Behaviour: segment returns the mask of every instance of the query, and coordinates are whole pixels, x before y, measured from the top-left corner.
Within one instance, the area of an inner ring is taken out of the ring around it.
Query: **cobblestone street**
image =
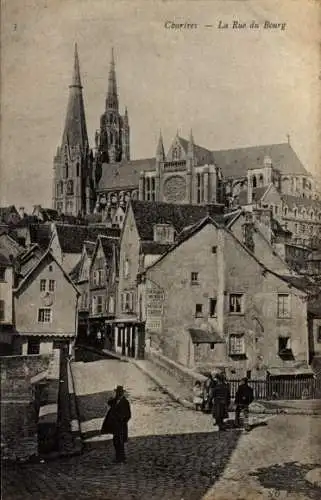
[[[83,455],[44,463],[5,465],[3,472],[3,500],[38,499],[81,499],[128,500],[173,499],[195,500],[270,499],[279,498],[289,500],[317,499],[321,497],[321,489],[309,482],[307,474],[318,467],[321,446],[320,427],[320,418],[303,416],[255,416],[256,426],[247,434],[231,429],[224,433],[217,433],[210,416],[186,409],[173,402],[141,372],[132,363],[104,360],[90,363],[74,363],[73,372],[81,420],[81,427],[86,439]],[[113,464],[114,453],[111,440],[99,436],[101,421],[106,410],[106,399],[116,384],[123,384],[127,390],[132,406],[133,417],[129,425],[128,462],[124,465]]]

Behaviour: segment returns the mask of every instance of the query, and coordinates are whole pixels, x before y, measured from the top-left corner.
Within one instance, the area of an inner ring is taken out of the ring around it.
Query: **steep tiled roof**
[[[172,244],[162,244],[157,242],[151,241],[142,241],[140,249],[141,253],[151,255],[160,255],[167,251],[171,248]]]
[[[31,224],[29,227],[31,243],[37,243],[41,249],[47,249],[49,246],[52,232],[51,231],[51,226],[47,224]]]
[[[89,257],[91,257],[92,256],[95,249],[96,242],[90,241],[85,241],[84,244],[84,246]]]
[[[81,258],[70,272],[69,275],[70,279],[76,284],[79,279],[82,266],[82,258]]]
[[[98,225],[81,226],[79,225],[68,225],[56,224],[56,228],[59,240],[61,247],[63,253],[81,253],[84,241],[95,241],[99,235],[108,236],[118,238],[120,235],[120,230],[115,228],[108,228],[104,226]]]
[[[155,171],[155,158],[147,158],[149,159],[134,160],[117,164],[102,164],[102,175],[98,185],[98,191],[109,189],[122,188],[138,188],[139,182],[139,176],[141,171]]]
[[[16,209],[17,208],[13,205],[5,207],[0,207],[0,221],[7,224],[8,223],[14,222],[19,221],[20,217]]]
[[[118,247],[118,241],[114,239],[103,236],[101,236],[100,239],[102,247],[106,260],[111,258],[113,254],[114,246],[117,245]]]
[[[223,221],[223,215],[219,212],[222,211],[221,206],[210,205],[206,206],[194,205],[184,205],[165,203],[140,201],[132,199],[131,204],[135,218],[137,229],[141,240],[153,241],[153,226],[156,224],[172,224],[178,234],[185,228],[193,225],[208,215],[212,216],[216,220]]]
[[[10,266],[12,265],[12,261],[4,254],[0,251],[0,265],[3,266]]]
[[[211,164],[213,161],[213,152],[208,149],[199,145],[194,143],[193,147],[195,159],[196,159],[196,164],[198,165]],[[179,137],[180,144],[181,144],[187,154],[189,141],[181,137]]]
[[[253,201],[256,202],[260,201],[263,196],[267,190],[267,186],[263,187],[253,188]],[[247,190],[241,190],[239,194],[238,198],[240,206],[246,205],[248,202],[247,194]]]
[[[41,259],[44,253],[44,251],[40,249],[36,244],[33,248],[23,254],[23,255],[19,256],[19,276],[22,278],[26,276],[34,267]]]
[[[292,276],[286,275],[288,276],[281,276],[285,281],[294,286],[294,287],[310,294],[320,294],[321,292],[321,287],[317,285],[311,280],[307,277],[301,276]]]
[[[60,217],[59,216],[58,211],[53,209],[47,208],[41,208],[40,211],[44,219],[44,221],[54,221],[59,220]]]
[[[315,200],[304,197],[296,197],[291,195],[287,195],[283,194],[281,197],[282,201],[289,207],[287,208],[293,209],[294,207],[301,208],[307,208],[314,209],[320,211],[321,209],[321,201],[319,200]]]
[[[275,168],[280,170],[281,174],[305,175],[309,175],[294,151],[288,143],[277,144],[249,147],[225,150],[213,151],[214,163],[220,167],[225,178],[233,178],[246,177],[247,173],[247,169],[255,169],[263,166],[264,159],[265,155],[270,157]]]

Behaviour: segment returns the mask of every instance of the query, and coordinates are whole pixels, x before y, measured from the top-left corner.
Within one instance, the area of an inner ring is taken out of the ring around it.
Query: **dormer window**
[[[157,224],[155,225],[154,226],[154,241],[160,243],[173,243],[174,241],[174,229],[172,225],[168,224]]]

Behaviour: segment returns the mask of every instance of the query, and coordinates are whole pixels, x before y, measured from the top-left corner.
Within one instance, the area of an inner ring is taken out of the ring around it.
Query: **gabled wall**
[[[120,245],[119,279],[117,307],[117,316],[124,314],[120,310],[121,298],[121,294],[127,291],[133,294],[134,311],[137,310],[136,296],[137,294],[137,274],[139,270],[139,260],[140,240],[136,225],[132,207],[129,206],[123,229]],[[129,272],[127,278],[124,273],[125,261],[128,258],[128,268]]]
[[[55,261],[48,256],[38,267],[24,285],[16,292],[14,297],[15,315],[15,325],[18,332],[27,334],[37,332],[54,336],[55,333],[66,333],[75,335],[76,321],[77,294],[74,288],[64,275],[61,269]],[[49,298],[46,297],[44,293],[40,291],[40,279],[51,279],[55,280],[55,291],[49,293]],[[49,323],[38,323],[38,309],[49,307],[52,309],[52,321]]]

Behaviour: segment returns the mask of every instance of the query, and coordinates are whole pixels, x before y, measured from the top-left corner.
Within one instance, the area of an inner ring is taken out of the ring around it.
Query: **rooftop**
[[[153,241],[154,237],[153,228],[154,224],[171,224],[174,228],[178,235],[184,228],[193,225],[209,215],[216,221],[223,222],[222,206],[218,205],[211,205],[203,206],[199,205],[177,204],[132,200],[131,204],[135,218],[137,228],[139,235],[142,240]]]
[[[120,235],[120,230],[117,228],[108,228],[101,225],[90,225],[86,226],[63,224],[55,224],[59,241],[63,253],[81,253],[84,241],[96,241],[97,237],[100,235],[118,238]]]

